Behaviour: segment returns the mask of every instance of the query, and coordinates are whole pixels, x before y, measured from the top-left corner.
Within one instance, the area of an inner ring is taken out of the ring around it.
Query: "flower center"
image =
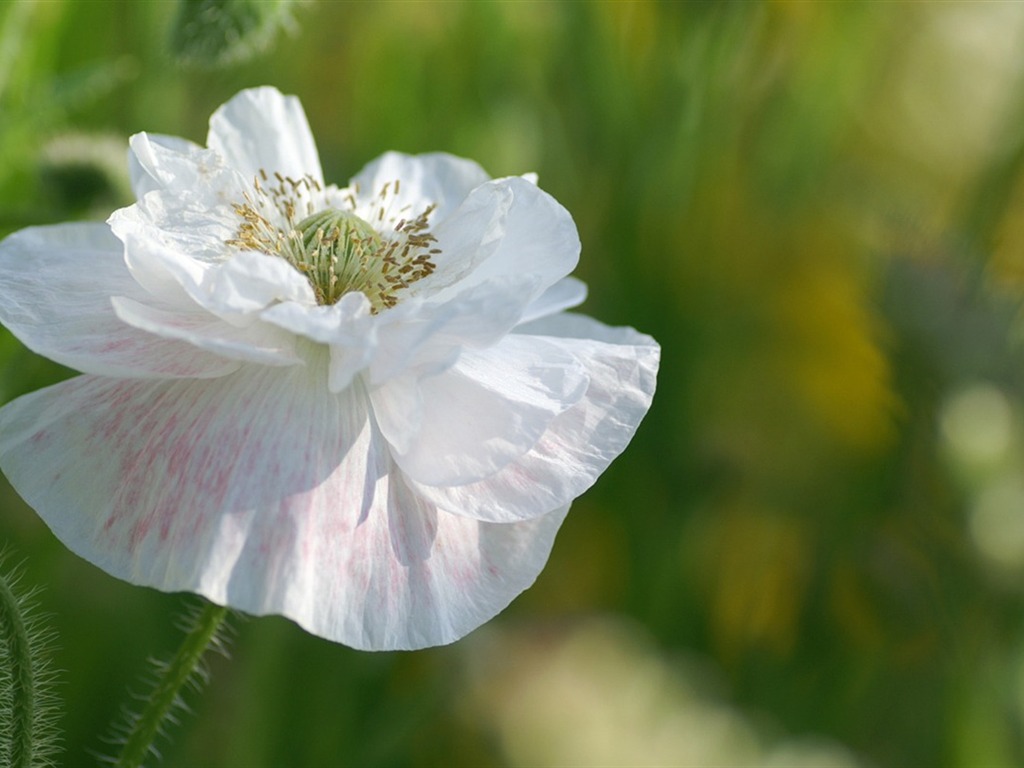
[[[241,220],[234,238],[226,241],[228,245],[284,258],[308,279],[319,305],[332,305],[348,292],[357,291],[367,296],[374,314],[397,304],[402,291],[412,283],[431,274],[437,268],[432,258],[441,251],[430,247],[437,239],[428,232],[428,219],[435,206],[430,206],[414,219],[398,218],[390,214],[389,195],[398,193],[399,182],[385,184],[371,202],[370,207],[375,219],[385,228],[381,231],[356,214],[357,200],[353,194],[346,195],[343,201],[351,210],[329,207],[318,209],[313,199],[323,199],[322,189],[316,180],[308,176],[298,181],[275,174],[277,185],[263,186],[269,179],[262,170],[255,179],[252,193],[246,192],[244,203],[231,206]]]

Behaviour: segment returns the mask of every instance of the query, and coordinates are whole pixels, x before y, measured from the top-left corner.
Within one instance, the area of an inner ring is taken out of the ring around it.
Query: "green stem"
[[[33,668],[32,648],[28,630],[22,616],[18,599],[11,590],[6,578],[0,576],[0,642],[10,674],[9,691],[5,696],[10,704],[10,710],[4,714],[10,718],[10,722],[4,729],[4,733],[10,737],[10,743],[4,747],[11,765],[26,768],[32,765],[34,756],[34,740],[38,701]]]
[[[155,687],[144,709],[135,721],[116,765],[120,768],[139,768],[151,750],[152,743],[178,701],[181,689],[197,672],[202,658],[209,645],[216,637],[218,631],[228,612],[227,608],[208,603],[196,619],[175,656],[162,671]]]

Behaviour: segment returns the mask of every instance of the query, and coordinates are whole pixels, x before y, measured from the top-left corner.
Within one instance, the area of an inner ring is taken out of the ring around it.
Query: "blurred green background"
[[[538,171],[542,185],[574,214],[584,245],[578,275],[590,284],[587,314],[649,332],[664,346],[655,404],[629,449],[574,507],[537,584],[495,621],[453,646],[414,653],[360,653],[313,638],[280,617],[238,621],[230,660],[214,659],[212,684],[161,748],[167,766],[529,766],[540,765],[1011,766],[1024,763],[1024,372],[1017,338],[1024,273],[1024,5],[1015,3],[669,2],[330,2],[248,4],[284,29],[257,29],[267,47],[215,69],[182,65],[170,54],[179,2],[9,1],[0,6],[0,235],[30,224],[104,218],[131,200],[123,168],[126,138],[140,129],[204,140],[209,113],[243,87],[268,83],[302,98],[330,181],[342,183],[381,151],[447,151],[476,159],[494,176]],[[68,553],[5,484],[0,532],[57,631],[66,765],[87,765],[115,749],[101,740],[153,657],[173,651],[183,599],[120,583]],[[0,339],[0,402],[70,374],[28,352],[4,331]]]

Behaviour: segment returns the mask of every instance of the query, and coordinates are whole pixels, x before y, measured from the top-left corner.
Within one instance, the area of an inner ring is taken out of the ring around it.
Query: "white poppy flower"
[[[27,228],[0,242],[0,319],[28,348],[85,374],[18,399],[0,409],[0,465],[18,492],[72,550],[118,578],[168,591],[191,591],[252,614],[283,614],[317,635],[361,649],[409,649],[452,642],[497,614],[538,576],[570,504],[626,446],[651,402],[660,350],[649,336],[562,311],[583,301],[585,286],[567,275],[578,261],[579,239],[571,216],[528,177],[491,180],[477,164],[446,154],[384,154],[341,189],[324,183],[315,143],[299,101],[267,87],[243,91],[212,115],[206,150],[180,138],[143,134],[132,136],[128,161],[138,201],[103,223]]]

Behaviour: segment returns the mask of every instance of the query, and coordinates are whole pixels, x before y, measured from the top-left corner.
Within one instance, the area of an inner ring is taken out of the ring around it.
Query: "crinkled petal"
[[[186,153],[179,153],[153,142],[143,133],[131,139],[133,151],[159,187],[149,192],[132,205],[116,211],[107,219],[113,232],[125,242],[130,234],[141,240],[173,249],[195,261],[211,264],[224,260],[230,253],[227,242],[237,237],[241,219],[232,205],[244,202],[249,186],[238,172],[226,165],[218,153],[194,147]],[[129,251],[129,266],[135,273],[136,267]]]
[[[323,178],[318,152],[304,111],[298,98],[281,94],[276,88],[266,86],[244,90],[218,109],[210,119],[207,146],[224,157],[230,165],[251,181],[262,169],[269,174],[277,173],[297,180],[309,175],[322,185]]]
[[[283,613],[317,635],[363,649],[415,648],[454,641],[497,613],[534,580],[545,561],[565,510],[526,524],[494,526],[439,511],[412,493],[393,467],[357,387],[331,397],[306,369],[247,366],[236,374],[209,381],[160,382],[80,377],[23,397],[0,409],[0,465],[17,490],[69,548],[118,578],[168,591],[188,590],[252,614]]]
[[[315,305],[315,297],[309,281],[283,258],[254,251],[242,251],[206,271],[201,287],[202,291],[201,303],[223,315],[248,315],[261,310],[277,301],[295,301]]]
[[[612,328],[580,315],[560,315],[529,325],[529,330],[559,344],[585,367],[590,379],[586,394],[568,410],[556,417],[531,450],[489,478],[467,485],[432,487],[409,480],[415,491],[444,509],[481,520],[500,523],[533,518],[568,503],[588,489],[616,456],[624,450],[651,404],[661,351],[652,338],[628,328]]]
[[[111,295],[120,295],[139,302],[159,303],[139,286],[125,266],[122,244],[104,224],[67,224],[23,229],[0,242],[0,280],[5,288],[4,301],[0,303],[0,321],[33,351],[72,368],[93,374],[132,377],[216,377],[237,369],[238,363],[173,338],[161,338],[120,321],[111,304]]]
[[[528,451],[546,430],[554,418],[577,402],[586,390],[588,377],[582,365],[556,343],[513,334],[489,349],[464,351],[454,366],[441,373],[416,380],[400,376],[371,392],[375,416],[397,463],[408,477],[427,485],[449,485],[469,483],[488,477]]]
[[[364,167],[353,179],[349,189],[358,189],[357,202],[357,213],[375,214],[375,198],[387,183],[390,193],[386,198],[389,210],[399,211],[407,206],[413,219],[430,205],[436,206],[432,216],[432,221],[442,221],[460,204],[474,188],[489,180],[488,174],[473,161],[444,153],[434,153],[411,155],[395,152],[387,152]],[[393,192],[395,180],[401,181],[398,193]],[[372,221],[372,216],[363,216]]]
[[[128,154],[128,169],[132,188],[137,198],[141,198],[149,192],[164,188],[169,184],[173,184],[176,176],[161,168],[161,162],[156,153],[161,149],[164,157],[190,156],[203,150],[192,142],[182,138],[167,135],[142,133],[132,137]]]
[[[211,264],[196,260],[175,248],[146,237],[144,233],[128,228],[118,233],[124,243],[125,259],[135,278],[152,292],[182,306],[197,305],[230,323],[241,326],[253,322],[260,311],[278,301],[296,301],[311,305],[316,303],[309,281],[283,259],[254,251],[240,251],[227,260]]]
[[[235,327],[201,310],[190,311],[161,309],[122,297],[113,297],[112,302],[117,317],[127,324],[161,337],[180,340],[230,359],[276,366],[300,364],[302,359],[296,354],[294,337],[273,326],[253,323],[243,328]]]

